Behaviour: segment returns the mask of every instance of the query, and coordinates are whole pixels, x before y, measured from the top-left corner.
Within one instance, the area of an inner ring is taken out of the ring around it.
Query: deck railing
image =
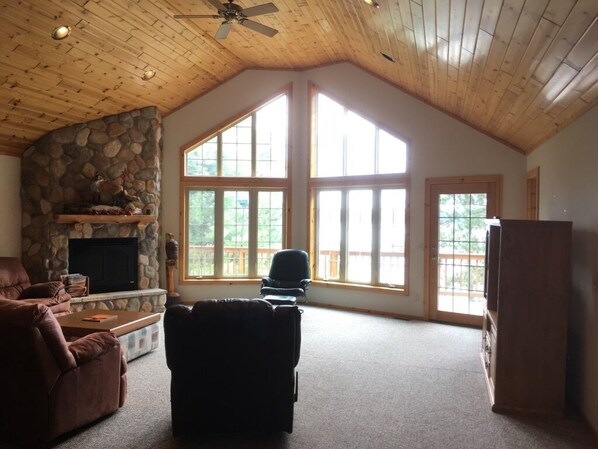
[[[483,297],[484,265],[485,258],[483,254],[458,254],[440,253],[438,257],[438,287],[441,292],[469,292],[470,296]],[[208,276],[213,274],[214,248],[209,247],[189,246],[189,258],[190,272]],[[224,274],[242,276],[248,273],[248,248],[225,247],[224,252]],[[339,278],[340,255],[339,251],[333,250],[321,250],[319,254],[318,263],[320,267],[324,267],[324,274],[323,278],[333,280]],[[264,275],[268,273],[272,256],[278,249],[269,249],[261,248],[257,250],[258,268],[258,275]],[[404,258],[404,253],[383,252],[381,266],[389,266],[397,260]],[[354,259],[359,257],[363,258],[363,263],[369,266],[372,253],[352,252],[348,256]]]
[[[196,275],[211,276],[214,272],[214,247],[192,246],[189,246],[189,255],[188,259],[189,267],[189,274]],[[249,252],[247,248],[224,247],[223,256],[223,271],[224,275],[233,276],[244,276],[248,274],[248,262]],[[260,248],[257,252],[257,272],[259,276],[266,275],[269,271],[272,255],[280,249]]]

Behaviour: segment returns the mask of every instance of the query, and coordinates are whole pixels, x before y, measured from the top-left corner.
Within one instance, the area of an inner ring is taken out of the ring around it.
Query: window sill
[[[314,286],[326,288],[332,288],[345,289],[359,291],[375,292],[387,294],[394,294],[402,296],[408,296],[408,289],[405,287],[394,287],[396,288],[389,287],[369,285],[346,283],[321,280],[312,280],[311,285]]]
[[[250,279],[246,278],[240,279],[226,279],[204,278],[185,278],[180,280],[180,284],[185,285],[246,285],[252,285],[261,284],[261,277],[259,278],[254,278]]]
[[[404,288],[394,288],[388,287],[346,283],[318,280],[312,280],[311,286],[314,286],[326,288],[345,289],[359,291],[376,292],[386,294],[393,294],[403,296],[408,296],[408,289]],[[203,278],[188,278],[180,280],[180,284],[185,285],[259,285],[261,282],[261,276],[260,278],[246,279],[225,279]]]

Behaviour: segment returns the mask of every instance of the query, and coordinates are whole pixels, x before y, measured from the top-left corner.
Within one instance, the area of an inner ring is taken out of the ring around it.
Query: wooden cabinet
[[[567,324],[567,304],[570,293],[571,247],[571,222],[512,220],[500,219],[489,225],[487,235],[485,292],[487,302],[483,324],[482,359],[493,411],[501,412],[516,411],[558,414],[564,412]]]

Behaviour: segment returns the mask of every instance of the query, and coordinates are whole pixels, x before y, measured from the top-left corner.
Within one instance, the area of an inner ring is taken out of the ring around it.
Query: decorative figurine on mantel
[[[167,276],[167,294],[166,307],[167,307],[181,303],[180,294],[174,291],[174,269],[178,267],[179,245],[172,233],[166,233],[167,239],[165,245]]]

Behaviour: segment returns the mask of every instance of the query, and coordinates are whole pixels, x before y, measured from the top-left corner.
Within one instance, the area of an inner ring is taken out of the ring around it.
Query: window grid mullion
[[[224,242],[224,193],[223,189],[215,189],[215,208],[214,219],[215,223],[214,238],[214,277],[218,278],[223,276],[224,248],[223,249]]]
[[[372,190],[372,236],[371,249],[372,247],[371,256],[371,283],[377,286],[380,282],[379,272],[381,237],[381,188],[376,188]]]
[[[342,282],[346,282],[346,278],[348,258],[348,246],[347,242],[348,224],[348,189],[341,189],[341,226],[340,249],[339,279]]]
[[[257,235],[258,231],[258,190],[252,188],[249,192],[249,214],[248,237],[248,260],[249,264],[248,271],[248,276],[254,279],[257,275],[257,243],[258,239]]]
[[[314,250],[314,255],[320,255],[320,243],[319,228],[318,224],[321,220],[320,215],[320,195],[319,195],[322,190],[316,189],[314,193],[314,200],[315,202],[313,211],[314,210],[316,226],[314,226],[315,235]],[[311,275],[315,278],[319,278],[318,274],[319,272],[319,257],[316,256],[315,265],[317,270]]]

